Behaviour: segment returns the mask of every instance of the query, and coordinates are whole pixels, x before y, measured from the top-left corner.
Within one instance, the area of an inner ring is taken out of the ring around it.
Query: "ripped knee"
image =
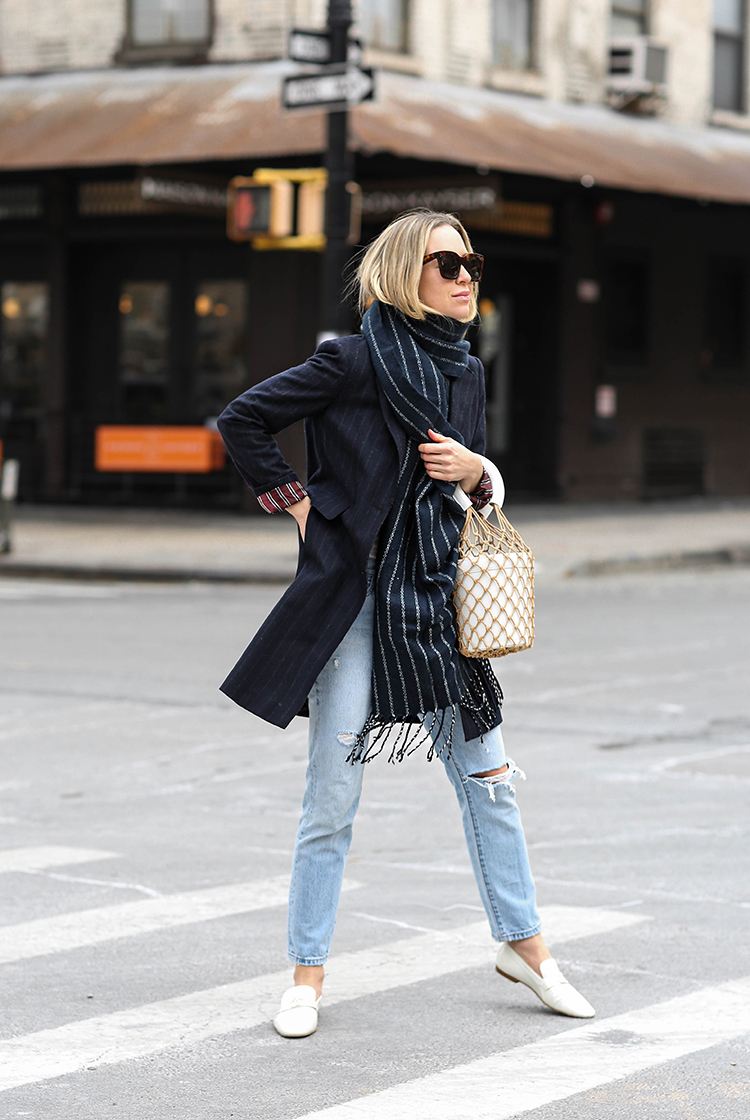
[[[477,779],[486,778],[486,779],[496,777],[506,773],[508,770],[508,765],[507,763],[501,768],[483,772],[481,772],[470,775],[473,778]]]
[[[512,791],[516,790],[513,784],[515,779],[526,780],[526,774],[509,759],[503,767],[473,774],[468,776],[468,780],[484,787],[489,795],[491,801],[496,802],[495,787],[502,786]]]
[[[357,743],[358,736],[356,733],[343,731],[337,734],[337,740],[342,744],[349,747],[353,746]]]

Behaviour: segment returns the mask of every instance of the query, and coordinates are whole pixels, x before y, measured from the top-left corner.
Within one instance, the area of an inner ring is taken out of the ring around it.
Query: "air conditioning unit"
[[[649,36],[639,36],[633,38],[613,40],[609,43],[607,85],[608,90],[623,94],[666,94],[668,47],[664,44],[656,41]]]

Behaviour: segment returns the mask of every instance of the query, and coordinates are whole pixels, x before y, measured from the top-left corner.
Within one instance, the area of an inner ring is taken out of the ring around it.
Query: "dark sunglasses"
[[[434,259],[437,261],[440,274],[445,280],[458,280],[462,266],[466,269],[472,282],[478,282],[482,276],[484,258],[482,254],[470,253],[461,256],[453,251],[438,251],[424,257],[423,265]]]

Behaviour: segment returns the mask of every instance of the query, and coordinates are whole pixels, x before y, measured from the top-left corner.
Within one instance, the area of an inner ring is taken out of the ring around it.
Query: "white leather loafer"
[[[316,997],[315,988],[307,985],[297,985],[287,990],[282,997],[280,1009],[273,1021],[274,1028],[281,1037],[292,1038],[305,1037],[315,1032],[318,1024],[318,1013],[322,997]]]
[[[568,1016],[582,1018],[592,1018],[595,1014],[595,1010],[591,1005],[563,976],[556,962],[552,958],[542,962],[540,966],[541,975],[531,968],[508,943],[503,943],[498,952],[496,963],[496,971],[513,982],[521,982],[531,989],[545,1005],[555,1011]]]

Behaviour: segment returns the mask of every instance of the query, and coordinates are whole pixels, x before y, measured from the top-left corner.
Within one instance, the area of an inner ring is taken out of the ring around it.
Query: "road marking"
[[[298,1118],[305,1120],[402,1120],[406,1115],[411,1120],[467,1120],[505,1120],[628,1077],[639,1072],[734,1039],[750,1031],[750,977],[746,977],[551,1036],[539,1042],[495,1054],[440,1073]]]
[[[0,964],[93,945],[116,939],[254,911],[286,904],[288,896],[289,875],[281,875],[272,878],[164,896],[71,913],[0,928]],[[353,890],[361,885],[351,880],[344,880],[343,890]]]
[[[118,1063],[152,1054],[177,1045],[187,1045],[240,1030],[248,1030],[268,1022],[277,1009],[280,994],[289,984],[289,968],[282,971],[54,1028],[0,1042],[0,1091],[38,1082],[94,1066]],[[485,921],[449,931],[432,933],[333,958],[328,967],[329,989],[326,994],[326,1006],[359,998],[474,967],[489,967],[493,952]],[[646,917],[618,911],[556,906],[541,909],[547,943],[595,935],[639,924]]]
[[[34,847],[0,850],[0,872],[19,872],[39,870],[51,867],[77,864],[118,857],[118,853],[100,850],[71,848],[60,846],[41,846]]]

